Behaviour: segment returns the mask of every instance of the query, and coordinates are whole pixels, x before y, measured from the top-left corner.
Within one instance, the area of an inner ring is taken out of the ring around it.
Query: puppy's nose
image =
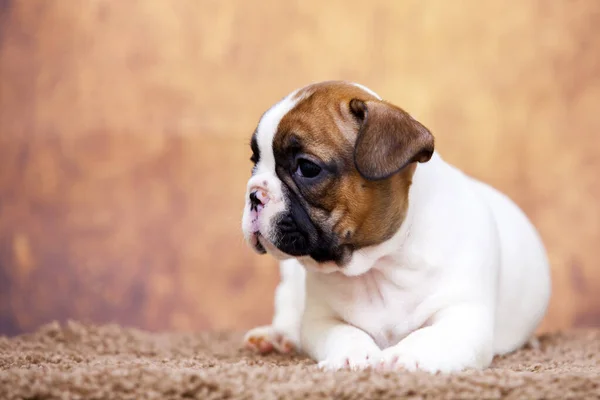
[[[259,189],[257,190],[253,190],[249,195],[251,210],[258,210],[259,205],[260,206],[264,206],[269,200],[269,198],[267,194],[264,190]]]
[[[262,203],[258,198],[256,193],[258,192],[254,191],[252,192],[251,192],[249,196],[250,202],[251,210],[256,210],[259,205],[262,205]]]

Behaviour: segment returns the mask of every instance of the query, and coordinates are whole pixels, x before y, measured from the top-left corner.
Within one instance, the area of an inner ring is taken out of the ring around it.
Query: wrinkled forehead
[[[351,99],[356,98],[364,101],[376,99],[381,99],[375,92],[359,84],[349,82],[329,81],[310,85],[292,92],[264,113],[259,122],[253,139],[260,151],[261,165],[269,169],[275,169],[274,151],[280,150],[286,147],[291,140],[298,140],[304,149],[323,159],[327,159],[337,152],[343,152],[344,147],[351,148],[356,139],[357,126],[351,115],[348,106]]]
[[[274,107],[264,117],[265,121],[273,121],[268,128],[273,130],[272,145],[274,151],[282,150],[292,142],[296,145],[300,145],[305,151],[309,151],[318,157],[325,159],[331,158],[335,152],[343,152],[344,148],[351,149],[355,141],[358,128],[358,123],[350,113],[349,104],[352,99],[359,99],[363,101],[381,99],[374,92],[367,88],[358,84],[333,81],[314,84],[295,91]]]

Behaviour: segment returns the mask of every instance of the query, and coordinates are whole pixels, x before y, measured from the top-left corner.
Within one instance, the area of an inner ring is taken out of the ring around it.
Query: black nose
[[[262,205],[262,203],[258,198],[256,194],[256,191],[254,191],[250,193],[249,198],[250,202],[251,210],[257,210],[258,205]]]

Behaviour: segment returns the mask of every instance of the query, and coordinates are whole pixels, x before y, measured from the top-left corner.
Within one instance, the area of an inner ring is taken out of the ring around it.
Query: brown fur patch
[[[334,166],[336,173],[311,187],[298,187],[291,176],[291,171],[286,171],[284,181],[306,201],[305,205],[313,222],[322,228],[334,233],[341,245],[350,245],[355,249],[380,243],[390,238],[399,228],[405,217],[408,204],[408,194],[415,168],[414,162],[389,178],[376,181],[367,180],[355,168],[354,149],[361,122],[351,111],[349,105],[352,98],[364,101],[381,101],[353,84],[333,81],[308,86],[295,95],[302,100],[282,118],[273,142],[274,152],[284,154],[293,143],[300,148],[300,152],[316,158],[325,164]]]

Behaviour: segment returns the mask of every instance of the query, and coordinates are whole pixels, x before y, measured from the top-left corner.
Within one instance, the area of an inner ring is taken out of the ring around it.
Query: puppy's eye
[[[313,162],[306,159],[300,158],[297,162],[297,168],[295,172],[298,175],[305,178],[314,178],[318,176],[321,172],[322,168]]]
[[[252,137],[250,145],[252,153],[252,155],[250,159],[251,162],[256,165],[259,162],[260,158],[260,150],[257,142],[256,135],[255,133]]]

